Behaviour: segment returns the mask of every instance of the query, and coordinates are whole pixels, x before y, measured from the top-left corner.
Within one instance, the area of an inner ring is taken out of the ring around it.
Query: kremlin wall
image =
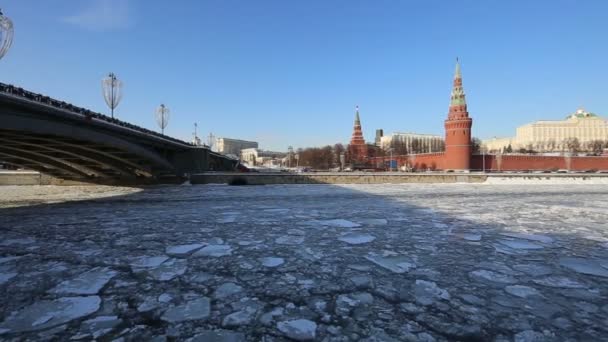
[[[393,160],[397,163],[397,168],[405,167],[412,170],[441,170],[466,172],[472,170],[499,171],[555,171],[560,170],[577,171],[608,170],[608,156],[554,156],[507,154],[498,154],[472,155],[471,130],[473,121],[468,112],[463,85],[460,65],[457,60],[448,115],[444,125],[445,131],[445,151],[443,152],[375,157],[363,138],[359,112],[357,107],[354,129],[348,149],[352,160],[357,164],[372,168],[381,167]]]

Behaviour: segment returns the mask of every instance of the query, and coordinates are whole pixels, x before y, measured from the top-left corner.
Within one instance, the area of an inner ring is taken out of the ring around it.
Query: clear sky
[[[469,111],[474,120],[473,135],[482,138],[514,135],[517,126],[539,119],[561,119],[579,107],[608,117],[608,0],[491,1],[389,0],[292,0],[196,0],[164,1],[142,0],[5,0],[0,4],[4,13],[14,21],[15,35],[12,48],[0,62],[0,80],[101,112],[109,113],[102,98],[99,80],[112,70],[125,84],[124,98],[116,111],[116,117],[148,128],[157,129],[152,112],[162,101],[173,111],[166,133],[190,141],[195,121],[203,134],[258,140],[262,148],[283,151],[290,145],[301,147],[348,142],[352,131],[355,105],[359,105],[365,138],[372,141],[375,129],[383,128],[386,134],[395,131],[443,134],[443,121],[447,115],[455,57],[460,57]]]

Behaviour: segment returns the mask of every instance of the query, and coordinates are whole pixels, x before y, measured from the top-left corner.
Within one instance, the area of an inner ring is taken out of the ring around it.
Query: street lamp
[[[161,129],[161,134],[165,135],[164,134],[164,130],[168,124],[169,119],[170,115],[170,110],[163,104],[161,104],[156,110],[156,116],[155,114],[156,121],[159,126]]]
[[[123,85],[122,81],[118,80],[114,73],[109,73],[108,76],[102,79],[102,90],[104,99],[106,103],[111,110],[111,117],[114,118],[113,116],[114,110],[118,105],[122,98],[122,93]]]
[[[13,24],[11,20],[2,13],[0,8],[0,59],[7,53],[11,46],[14,32],[13,28]]]

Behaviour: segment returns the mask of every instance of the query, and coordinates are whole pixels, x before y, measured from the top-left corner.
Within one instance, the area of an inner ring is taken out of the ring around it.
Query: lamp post
[[[389,148],[388,150],[390,154],[389,165],[389,172],[392,172],[392,168],[393,154],[394,148]]]
[[[340,161],[341,167],[341,171],[344,171],[345,159],[345,154],[346,153],[342,152],[340,154]]]
[[[482,151],[482,168],[484,174],[485,172],[485,146],[483,146],[481,147]]]
[[[111,117],[114,118],[113,116],[114,110],[118,105],[122,98],[122,93],[123,85],[122,81],[118,80],[114,73],[109,73],[108,76],[102,79],[102,90],[104,99],[106,103],[111,110]]]
[[[0,8],[0,60],[6,54],[11,47],[14,33],[13,24],[10,18],[4,15]]]
[[[156,110],[156,116],[155,114],[156,121],[159,126],[161,129],[161,134],[165,135],[164,134],[164,130],[168,124],[169,119],[170,115],[170,110],[163,104],[161,104]]]

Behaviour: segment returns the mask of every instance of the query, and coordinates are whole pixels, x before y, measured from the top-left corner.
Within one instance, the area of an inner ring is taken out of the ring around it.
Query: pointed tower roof
[[[359,108],[357,104],[356,108],[355,125],[356,126],[361,126],[359,112]]]
[[[462,85],[462,79],[460,63],[457,57],[456,62],[455,71],[451,96],[450,106],[466,106],[465,94]]]
[[[461,69],[459,61],[459,59],[457,56],[456,60],[456,64],[455,68],[454,79],[461,79]]]

